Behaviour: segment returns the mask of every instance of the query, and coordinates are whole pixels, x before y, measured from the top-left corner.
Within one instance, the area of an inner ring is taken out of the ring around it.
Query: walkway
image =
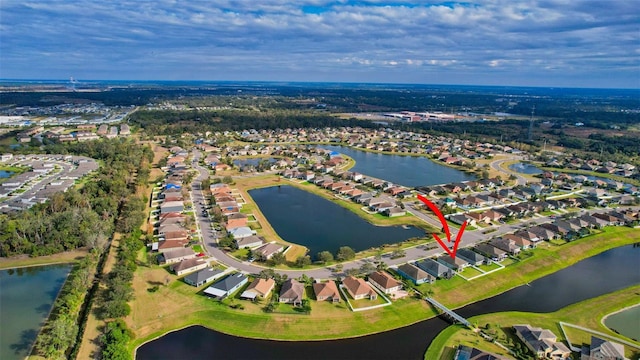
[[[471,329],[473,329],[474,328],[470,322],[464,318],[454,312],[435,300],[435,299],[429,297],[425,297],[425,300],[448,315],[456,321],[460,322],[461,323]]]

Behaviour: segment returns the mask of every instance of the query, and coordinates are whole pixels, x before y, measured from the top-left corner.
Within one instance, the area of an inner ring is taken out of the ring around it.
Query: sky
[[[351,82],[615,88],[640,88],[640,0],[614,0],[596,1],[562,0],[409,1],[377,0],[150,0],[0,0],[0,78],[7,79],[148,80],[226,80],[249,81]]]

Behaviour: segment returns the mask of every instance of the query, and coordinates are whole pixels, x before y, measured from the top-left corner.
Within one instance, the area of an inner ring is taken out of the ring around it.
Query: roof
[[[275,243],[269,243],[263,245],[256,249],[256,251],[260,254],[265,257],[268,257],[273,254],[282,250],[284,248],[280,245]]]
[[[248,237],[249,236],[254,235],[254,232],[248,227],[242,226],[244,227],[239,227],[229,230],[229,233],[233,235],[235,239],[236,238]]]
[[[195,258],[193,259],[187,259],[180,262],[172,267],[174,272],[177,272],[186,270],[206,263],[203,259]]]
[[[604,340],[595,336],[592,336],[591,341],[591,345],[590,347],[592,352],[596,351],[606,356],[624,358],[624,345],[610,341]]]
[[[256,296],[265,296],[272,290],[275,285],[275,281],[269,277],[269,279],[257,278],[252,282],[242,294],[241,296],[247,298],[253,298]]]
[[[290,299],[294,302],[298,302],[302,301],[302,298],[304,294],[304,285],[301,283],[293,279],[289,279],[283,283],[281,289],[280,294],[280,298],[283,299],[283,298]]]
[[[345,287],[355,296],[363,295],[367,295],[374,291],[369,287],[364,280],[360,278],[356,278],[352,276],[347,276],[342,282]]]
[[[316,298],[335,297],[339,297],[338,289],[334,281],[330,280],[325,282],[319,283],[317,282],[313,284],[313,288]]]
[[[171,249],[167,250],[163,253],[165,260],[170,259],[186,256],[194,255],[196,253],[190,248],[179,248],[175,249]]]
[[[462,249],[458,249],[457,255],[460,257],[464,260],[469,260],[475,263],[475,262],[486,261],[485,257],[469,249],[463,248]]]
[[[373,281],[384,288],[384,289],[388,289],[396,287],[401,285],[401,283],[394,279],[392,276],[385,272],[381,271],[377,271],[372,273],[368,276],[370,281]]]
[[[208,268],[203,269],[188,275],[183,279],[192,283],[197,284],[204,282],[208,282],[211,279],[224,272],[220,269]]]
[[[407,263],[406,264],[400,265],[398,268],[399,271],[401,271],[413,279],[418,280],[432,277],[432,276],[428,274],[428,273],[414,265]]]
[[[240,273],[229,275],[214,284],[205,290],[205,293],[210,294],[216,296],[222,296],[226,294],[235,287],[247,280],[246,276]]]

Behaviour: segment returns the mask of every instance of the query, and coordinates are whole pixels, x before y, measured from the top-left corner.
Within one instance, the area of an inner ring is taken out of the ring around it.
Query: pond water
[[[618,332],[623,335],[636,340],[640,339],[640,303],[634,307],[626,309],[620,312],[609,315],[604,321],[605,325],[611,329]]]
[[[14,173],[10,171],[0,170],[0,178],[8,178],[14,174]]]
[[[271,158],[247,158],[245,159],[237,159],[233,160],[234,165],[241,167],[250,166],[256,167],[260,162],[261,161],[265,160],[269,162],[270,163],[275,163],[277,159]]]
[[[71,265],[53,265],[49,266],[42,266],[0,270],[0,359],[6,360],[17,359],[24,359],[28,354],[39,331],[48,315],[61,287],[64,283],[71,268]]]
[[[306,246],[309,250],[309,254],[313,257],[319,252],[326,250],[334,254],[342,246],[349,246],[357,252],[373,247],[400,242],[413,237],[425,237],[424,231],[414,227],[388,226],[374,226],[350,211],[317,195],[289,186],[284,185],[252,190],[249,193],[277,233],[286,241]]]
[[[516,172],[525,174],[534,175],[541,174],[544,172],[543,171],[534,165],[527,163],[519,163],[521,162],[509,165],[509,169]]]
[[[286,342],[248,339],[226,335],[219,332],[196,326],[173,332],[140,347],[137,352],[137,359],[143,360],[180,358],[199,359],[209,359],[213,353],[220,359],[301,359],[310,360],[319,359],[424,359],[424,354],[431,341],[450,324],[441,318],[433,318],[407,327],[373,335],[350,339],[315,342]],[[570,267],[486,300],[455,310],[458,314],[467,317],[494,312],[510,311],[552,312],[574,303],[615,291],[640,283],[640,270],[637,265],[640,259],[640,247],[630,245],[610,250],[579,262]]]
[[[353,158],[356,162],[355,166],[349,171],[359,172],[365,175],[381,179],[409,187],[425,186],[450,183],[477,179],[472,175],[462,171],[439,164],[424,157],[420,157],[396,155],[392,155],[368,152],[341,146],[327,146],[323,145],[322,148],[338,152]]]

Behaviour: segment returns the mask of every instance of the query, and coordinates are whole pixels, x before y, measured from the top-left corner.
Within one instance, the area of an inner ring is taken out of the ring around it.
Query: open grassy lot
[[[50,255],[35,257],[30,257],[27,255],[23,255],[6,258],[0,258],[0,269],[4,269],[20,267],[36,266],[63,263],[71,263],[87,256],[87,249],[79,249],[71,251]]]
[[[625,307],[635,304],[639,301],[640,285],[636,285],[625,289],[571,305],[552,313],[539,313],[509,312],[489,314],[474,317],[469,319],[472,323],[484,328],[488,322],[498,341],[506,345],[510,341],[516,341],[510,327],[516,324],[530,324],[534,326],[549,329],[555,333],[561,341],[566,341],[560,328],[559,321],[567,322],[630,341],[633,341],[611,331],[600,322],[601,318],[607,314]],[[449,327],[435,338],[425,355],[425,359],[451,359],[447,355],[451,353],[451,349],[461,345],[472,346],[501,355],[508,355],[505,350],[492,343],[485,341],[477,334],[461,326],[456,325]],[[589,343],[591,335],[587,332],[576,330],[570,330],[567,334],[574,344],[578,346]],[[625,345],[626,356],[631,359],[638,359],[640,355],[640,350]]]

